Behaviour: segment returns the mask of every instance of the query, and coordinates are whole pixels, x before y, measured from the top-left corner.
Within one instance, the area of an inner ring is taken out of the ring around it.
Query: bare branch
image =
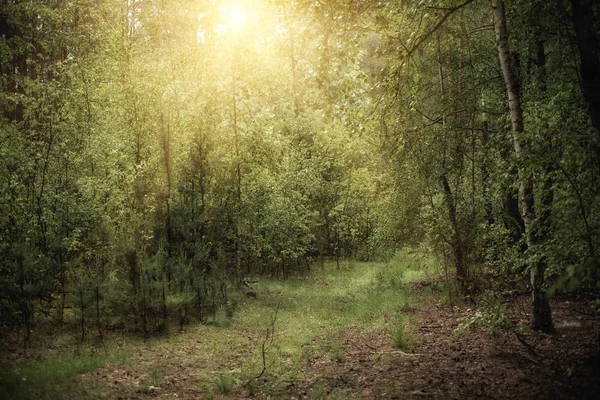
[[[463,3],[455,7],[444,9],[447,11],[434,26],[432,29],[420,36],[416,43],[412,47],[407,55],[409,57],[413,56],[412,55],[423,43],[426,40],[443,25],[444,22],[455,12],[475,1],[476,0],[468,0]]]

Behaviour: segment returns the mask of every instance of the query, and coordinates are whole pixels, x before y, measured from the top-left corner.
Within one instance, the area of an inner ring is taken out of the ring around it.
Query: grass
[[[409,351],[413,349],[415,344],[415,340],[408,328],[404,318],[399,317],[393,326],[391,331],[391,335],[392,345],[397,348],[404,351]]]
[[[145,375],[141,381],[137,392],[144,393],[151,393],[154,388],[160,387],[164,380],[164,371],[161,369],[153,366],[148,367]]]
[[[324,397],[326,393],[325,390],[325,386],[321,383],[317,383],[314,387],[311,393],[310,398],[313,399],[320,399]]]
[[[102,354],[91,349],[84,354],[76,354],[70,353],[58,355],[53,355],[41,361],[20,363],[0,372],[0,398],[15,399],[54,399],[71,398],[66,393],[69,388],[63,386],[74,376],[99,368],[108,364],[117,365],[124,363],[129,351],[127,347],[113,348],[109,353]]]
[[[220,374],[217,379],[216,384],[217,389],[222,393],[224,394],[228,394],[230,393],[235,382],[235,379],[229,374]]]
[[[333,343],[330,348],[329,352],[331,360],[335,362],[339,363],[344,361],[344,348],[342,344],[338,343]]]
[[[8,398],[35,398],[54,399],[71,397],[68,386],[75,376],[106,366],[112,367],[124,363],[127,356],[128,364],[118,369],[128,369],[130,376],[141,376],[136,386],[130,388],[131,392],[143,393],[162,384],[165,378],[180,375],[193,378],[194,388],[210,396],[215,392],[222,396],[234,396],[241,383],[250,382],[244,389],[276,398],[288,398],[293,394],[288,392],[289,383],[304,378],[299,374],[315,359],[327,359],[335,363],[344,362],[346,349],[340,339],[350,329],[359,336],[382,332],[389,332],[392,346],[408,351],[414,344],[409,327],[414,320],[409,316],[419,297],[406,287],[406,283],[422,279],[433,271],[433,261],[404,250],[388,263],[373,263],[343,262],[339,270],[334,263],[327,264],[325,269],[316,268],[311,275],[283,280],[261,278],[253,289],[257,294],[256,300],[233,294],[232,301],[236,303],[235,312],[225,309],[219,312],[209,324],[185,327],[186,332],[132,344],[126,349],[108,345],[108,354],[91,353],[84,356],[62,355],[14,366],[9,372],[0,374],[0,393],[8,393]],[[325,386],[318,382],[312,389],[311,399],[325,396]],[[87,373],[82,390],[93,390],[93,381]],[[264,368],[263,379],[255,379]]]

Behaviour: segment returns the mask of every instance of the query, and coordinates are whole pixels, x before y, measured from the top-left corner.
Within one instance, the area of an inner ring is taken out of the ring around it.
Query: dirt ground
[[[351,331],[344,338],[345,357],[343,361],[315,363],[305,372],[309,377],[299,388],[298,398],[310,398],[310,388],[321,380],[332,395],[339,391],[347,393],[349,398],[384,399],[402,398],[469,399],[600,399],[600,370],[591,357],[595,347],[595,337],[600,327],[600,321],[591,312],[591,301],[555,298],[552,302],[553,316],[557,331],[552,336],[527,333],[504,332],[491,336],[488,331],[478,328],[456,334],[460,319],[474,313],[467,307],[441,306],[432,301],[422,305],[416,310],[420,321],[416,332],[418,344],[411,352],[406,353],[390,347],[390,340],[385,334],[368,338],[353,337]],[[519,296],[511,300],[512,318],[516,321],[527,321],[530,316],[525,310],[530,310],[530,296]]]
[[[126,399],[200,399],[204,398],[265,399],[487,399],[600,399],[600,366],[592,361],[600,320],[592,311],[592,296],[578,298],[552,297],[552,308],[556,333],[552,335],[536,334],[527,329],[517,332],[503,330],[492,335],[487,328],[475,328],[457,333],[456,329],[464,317],[475,315],[474,307],[468,305],[456,306],[441,305],[436,295],[428,295],[411,313],[411,350],[403,351],[393,346],[388,332],[366,335],[352,328],[332,336],[314,338],[315,343],[337,345],[336,357],[326,354],[310,357],[292,381],[266,374],[247,386],[233,385],[229,393],[200,389],[198,382],[209,374],[202,357],[214,357],[206,347],[206,340],[190,340],[183,334],[181,345],[167,352],[156,349],[142,349],[131,356],[136,359],[124,365],[96,369],[75,378],[83,396],[95,398]],[[233,359],[221,358],[221,368],[227,370],[239,360],[252,356],[249,350],[260,338],[241,332],[230,332],[243,340],[232,341],[229,351]],[[516,295],[506,300],[513,323],[527,323],[530,318],[531,301],[529,295]],[[148,364],[159,366],[169,371],[156,388],[150,383],[141,391],[140,378],[148,375]],[[425,282],[416,285],[429,285]]]
[[[405,352],[391,346],[391,340],[386,332],[366,337],[351,329],[338,336],[326,339],[341,345],[343,351],[337,359],[326,356],[312,359],[299,374],[300,379],[286,383],[279,382],[283,390],[279,395],[265,390],[272,378],[267,375],[253,382],[254,391],[236,385],[228,395],[218,394],[216,398],[272,398],[313,399],[317,398],[378,399],[600,399],[600,371],[591,359],[595,346],[595,336],[600,326],[600,320],[591,313],[591,300],[558,298],[552,299],[553,315],[557,331],[552,336],[527,333],[502,332],[492,335],[484,328],[476,328],[457,334],[455,330],[463,317],[473,315],[473,310],[466,306],[441,306],[433,297],[414,310],[418,322],[413,333],[416,344],[410,352]],[[120,392],[129,394],[121,397],[117,388],[108,396],[118,398],[170,398],[189,399],[212,397],[205,392],[192,388],[184,379],[174,378],[163,383],[159,389],[145,393]],[[522,295],[510,299],[511,317],[514,321],[527,322],[530,305],[529,296]],[[111,382],[104,382],[101,378],[95,383],[122,386],[132,375],[109,374]],[[194,366],[186,366],[179,376],[192,376]]]

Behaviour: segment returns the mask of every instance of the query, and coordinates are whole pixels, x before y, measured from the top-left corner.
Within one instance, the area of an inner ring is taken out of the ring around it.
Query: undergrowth
[[[131,365],[148,362],[149,357],[156,362],[156,354],[168,354],[172,361],[139,372],[146,377],[131,393],[150,386],[159,386],[165,377],[179,373],[175,368],[188,369],[196,374],[196,387],[209,396],[214,392],[233,397],[236,389],[278,398],[290,396],[287,383],[301,379],[301,373],[314,359],[326,359],[334,363],[344,362],[346,349],[341,338],[350,330],[358,337],[380,332],[387,332],[392,346],[408,351],[416,344],[409,326],[415,322],[411,316],[419,295],[405,285],[435,272],[433,260],[409,251],[401,251],[389,263],[361,263],[350,261],[342,262],[339,269],[334,262],[326,264],[324,270],[315,266],[313,274],[281,280],[260,278],[253,286],[256,298],[233,294],[230,300],[236,306],[221,310],[206,324],[187,327],[185,332],[132,345]],[[97,353],[79,356],[65,354],[41,361],[18,364],[0,375],[2,390],[12,398],[59,398],[74,376],[108,365],[117,365],[126,361],[125,350],[108,345],[108,354],[102,355]],[[321,384],[314,387],[311,398],[321,398],[326,388]],[[252,381],[263,368],[265,372],[261,381]],[[277,322],[271,323],[275,312]],[[146,354],[145,349],[153,349]]]
[[[69,353],[54,355],[42,360],[34,362],[21,362],[13,366],[0,371],[0,398],[13,399],[53,399],[72,398],[67,394],[70,389],[67,384],[69,379],[77,375],[108,365],[119,365],[126,362],[127,356],[130,350],[128,347],[114,347],[108,353],[91,349],[80,354]]]

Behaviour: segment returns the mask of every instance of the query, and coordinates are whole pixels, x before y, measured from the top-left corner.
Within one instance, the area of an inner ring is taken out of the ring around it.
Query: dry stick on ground
[[[419,353],[407,353],[403,351],[399,350],[393,350],[389,351],[373,351],[369,353],[372,354],[399,354],[407,356],[418,356],[422,355]]]
[[[358,345],[352,341],[353,340],[348,339],[348,342],[358,349],[362,351],[363,349]],[[372,350],[376,350],[376,348],[372,346],[367,343],[363,343],[364,345],[365,346]]]
[[[416,353],[407,353],[400,350],[396,350],[394,351],[373,351],[368,353],[373,354],[377,354],[378,356],[375,362],[379,362],[381,358],[384,354],[399,354],[405,356],[419,356],[422,354]]]
[[[246,387],[255,380],[259,379],[265,373],[267,368],[266,363],[266,353],[273,345],[275,324],[280,306],[281,302],[278,302],[275,311],[267,328],[265,337],[261,345],[262,369],[258,375],[252,378],[242,385]]]
[[[533,356],[535,359],[530,361],[535,363],[539,363],[539,361],[538,361],[541,357],[532,345],[526,342],[524,338],[518,333],[516,329],[512,329],[512,331],[515,336],[520,343],[525,347],[529,354]]]

